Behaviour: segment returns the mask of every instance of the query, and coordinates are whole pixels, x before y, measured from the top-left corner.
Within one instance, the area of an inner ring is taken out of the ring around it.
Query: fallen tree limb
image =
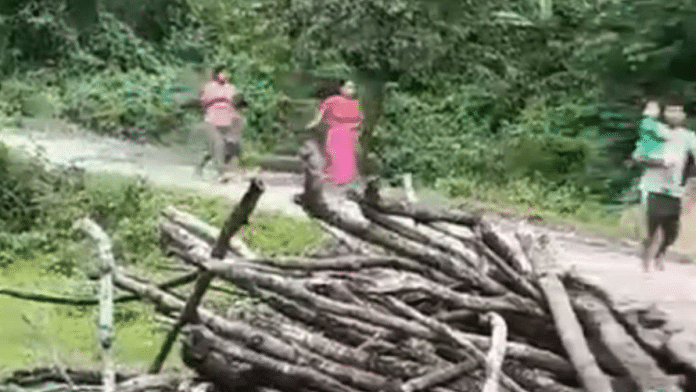
[[[483,240],[479,248],[486,258],[501,271],[512,287],[518,294],[525,295],[540,303],[543,301],[543,294],[525,278],[516,271],[513,267],[494,251]],[[483,230],[481,230],[482,236],[483,234]]]
[[[491,312],[486,314],[485,319],[490,323],[492,331],[491,343],[491,347],[486,357],[486,380],[482,392],[497,392],[498,388],[502,364],[505,356],[507,335],[507,326],[504,319],[495,313]]]
[[[586,327],[595,331],[604,345],[628,372],[631,377],[642,390],[652,391],[681,392],[674,379],[666,375],[659,367],[655,360],[642,350],[638,344],[613,317],[610,310],[598,299],[588,294],[581,294],[573,297],[573,303]]]
[[[249,188],[238,205],[233,211],[224,224],[214,245],[210,256],[217,259],[222,259],[225,255],[229,248],[230,240],[239,229],[244,225],[248,224],[249,217],[255,208],[257,203],[265,189],[263,182],[259,179],[255,178],[251,180]]]
[[[305,163],[305,184],[304,193],[300,195],[297,200],[308,214],[363,240],[383,247],[403,256],[408,257],[431,266],[460,279],[493,295],[506,293],[507,289],[494,280],[460,264],[445,253],[427,247],[413,241],[404,239],[393,233],[381,227],[354,218],[345,213],[331,209],[326,201],[322,192],[322,183],[319,166],[320,156],[315,144],[309,142],[301,154]]]
[[[465,349],[482,365],[486,365],[486,356],[481,350],[468,340],[458,331],[453,330],[450,327],[422,314],[416,310],[393,297],[387,297],[386,301],[396,309],[421,323],[429,328],[434,332],[446,338],[451,340]],[[501,383],[507,388],[515,392],[524,392],[526,391],[510,378],[503,374],[501,377]]]
[[[211,252],[211,257],[218,259],[223,258],[229,248],[230,238],[244,225],[248,223],[248,218],[255,208],[258,201],[264,191],[264,187],[262,181],[255,178],[250,182],[250,186],[240,202],[232,212],[226,221],[215,243]],[[177,336],[181,329],[186,323],[193,322],[198,322],[197,308],[214,276],[211,272],[206,271],[202,271],[197,279],[195,288],[193,293],[189,298],[176,324],[167,336],[158,355],[155,359],[149,370],[149,374],[156,374],[160,371],[165,360],[172,348]]]
[[[101,273],[99,303],[99,316],[98,333],[100,345],[102,351],[103,371],[103,384],[104,392],[115,392],[116,379],[112,353],[111,348],[113,340],[113,275],[116,269],[116,265],[112,251],[112,246],[111,241],[107,235],[100,226],[90,219],[86,218],[75,223],[74,229],[81,229],[94,240],[97,244],[99,256]]]
[[[333,237],[338,241],[345,246],[354,254],[358,254],[365,255],[369,254],[372,247],[360,240],[336,228],[331,226],[320,220],[315,220],[323,230]]]
[[[557,331],[582,384],[586,390],[594,392],[613,392],[610,379],[602,372],[589,348],[580,324],[574,313],[568,296],[563,285],[557,275],[558,264],[547,248],[548,238],[543,235],[537,238],[533,234],[518,232],[520,239],[537,275],[537,280],[545,296],[552,314]]]
[[[49,303],[57,305],[82,306],[94,306],[99,305],[99,298],[81,298],[67,297],[50,294],[24,291],[10,288],[0,288],[0,295],[3,295],[19,299],[43,303]],[[194,281],[198,274],[196,271],[157,285],[160,289],[170,289],[185,285]],[[112,301],[116,304],[137,301],[140,297],[133,295],[123,295],[116,298]]]
[[[481,233],[482,239],[485,244],[516,271],[522,274],[528,274],[532,272],[531,265],[529,260],[523,249],[519,249],[509,242],[515,238],[508,239],[494,228],[492,224],[487,219],[482,219],[479,224],[479,228]]]
[[[361,211],[366,218],[375,223],[408,239],[449,254],[453,255],[463,262],[471,268],[476,268],[478,263],[474,259],[476,254],[466,254],[457,249],[442,243],[431,237],[417,230],[407,226],[391,218],[376,211],[364,202],[360,202]]]
[[[272,357],[295,364],[299,361],[310,361],[323,371],[339,379],[346,380],[355,379],[373,385],[380,385],[385,381],[375,374],[361,369],[369,368],[371,357],[368,353],[327,339],[320,335],[291,325],[277,324],[274,328],[279,337],[273,335],[253,326],[243,322],[230,320],[220,317],[205,309],[200,309],[199,314],[202,322],[219,336],[241,342],[247,346]],[[119,286],[150,300],[156,304],[165,308],[175,310],[182,310],[186,303],[153,286],[141,283],[117,274],[116,281]],[[319,355],[313,355],[308,351],[299,347],[306,347]],[[295,343],[296,345],[287,343],[283,339]]]
[[[206,265],[209,270],[214,272],[219,276],[233,283],[244,285],[252,284],[264,289],[310,304],[316,309],[340,316],[353,317],[371,324],[403,332],[427,339],[435,337],[431,331],[418,325],[396,317],[392,317],[358,306],[346,304],[321,297],[308,291],[305,287],[296,282],[285,280],[278,276],[269,275],[242,268],[229,263],[213,262],[199,251],[191,250],[190,256],[197,259],[200,265]],[[511,344],[507,347],[510,355],[532,363],[536,366],[564,374],[572,373],[572,369],[564,359],[550,352],[542,350],[523,344]],[[469,339],[473,340],[486,349],[490,346],[490,339],[484,336],[469,334]]]
[[[285,384],[285,386],[301,386],[306,385],[327,392],[358,392],[358,390],[344,384],[309,367],[284,363],[271,357],[267,356],[220,338],[203,326],[199,325],[187,325],[185,345],[193,348],[197,351],[203,350],[218,351],[227,358],[233,358],[239,361],[250,364],[265,372],[270,376],[264,384],[277,387],[273,384]],[[206,346],[201,348],[195,346]]]
[[[457,224],[472,227],[478,224],[481,218],[480,214],[457,210],[448,210],[432,209],[421,205],[404,202],[389,202],[380,199],[376,200],[372,198],[364,198],[354,193],[349,193],[349,198],[356,201],[360,199],[379,212],[390,215],[394,215],[411,218],[418,223],[426,223],[439,221]]]
[[[459,308],[482,311],[504,311],[524,314],[537,317],[545,317],[546,315],[539,306],[529,299],[510,294],[494,297],[483,297],[455,291],[414,274],[402,272],[397,274],[392,274],[384,279],[376,278],[361,285],[360,290],[372,294],[385,294],[410,291],[419,291],[427,293],[433,297],[449,301]]]
[[[211,246],[213,246],[220,235],[219,229],[204,222],[193,215],[178,209],[170,205],[161,213],[173,222],[190,231],[198,236]],[[245,243],[233,236],[229,241],[230,250],[234,253],[245,258],[257,258],[256,253],[250,250]]]
[[[478,367],[477,361],[473,359],[470,359],[461,363],[444,366],[432,372],[420,377],[408,381],[401,385],[401,392],[413,392],[426,390],[435,386],[440,385],[472,371]]]
[[[140,392],[145,391],[170,390],[176,390],[182,381],[180,375],[168,374],[162,375],[144,375],[136,377],[120,383],[117,386],[117,392]]]
[[[666,344],[670,338],[669,334],[660,328],[656,328],[661,325],[646,325],[643,319],[642,315],[650,311],[651,305],[632,300],[619,299],[602,287],[601,282],[596,279],[580,274],[573,270],[569,270],[564,276],[564,283],[568,286],[574,287],[592,294],[603,301],[609,308],[616,319],[644,349],[654,357],[665,358],[669,356],[667,352]],[[696,372],[696,362],[694,362],[694,369]]]
[[[361,222],[335,212],[325,212],[315,209],[319,206],[307,206],[310,213],[347,232],[369,242],[375,243],[393,251],[402,256],[414,259],[438,269],[443,272],[481,289],[488,294],[496,295],[503,294],[508,291],[502,285],[455,260],[447,254],[403,238],[381,227]]]

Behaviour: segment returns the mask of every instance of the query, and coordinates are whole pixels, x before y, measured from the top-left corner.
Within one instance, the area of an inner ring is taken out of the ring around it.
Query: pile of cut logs
[[[160,223],[163,245],[175,256],[198,270],[176,280],[156,286],[117,272],[114,284],[156,304],[159,311],[177,319],[150,371],[157,374],[178,335],[183,335],[183,362],[220,391],[244,391],[403,392],[586,391],[590,392],[683,391],[682,378],[667,374],[650,348],[649,330],[641,323],[618,310],[600,287],[563,268],[546,235],[529,230],[505,234],[484,216],[456,210],[438,210],[411,203],[392,202],[381,199],[375,182],[370,182],[363,194],[351,193],[341,199],[323,190],[316,147],[309,143],[303,151],[305,190],[295,201],[353,251],[336,256],[295,259],[261,258],[232,237],[248,219],[265,187],[259,180],[253,180],[246,195],[219,231],[174,208],[166,210]],[[213,279],[225,280],[262,301],[256,311],[227,318],[199,305]],[[195,281],[195,288],[188,299],[175,294],[167,288]],[[358,214],[340,207],[351,202]]]
[[[173,254],[200,269],[194,294],[186,301],[150,286],[124,281],[116,283],[152,300],[162,307],[178,312],[178,326],[184,330],[184,357],[186,364],[224,390],[252,390],[261,387],[282,391],[488,391],[681,391],[680,378],[666,374],[635,332],[643,326],[617,313],[600,288],[563,268],[546,235],[524,230],[512,235],[500,232],[486,217],[461,211],[432,209],[382,200],[374,181],[370,183],[363,194],[351,193],[347,196],[361,214],[352,213],[339,206],[350,201],[332,196],[323,189],[316,148],[309,144],[304,148],[305,190],[296,199],[310,216],[328,226],[354,252],[333,257],[297,259],[261,259],[229,239],[246,220],[264,189],[261,183],[253,180],[248,192],[219,234],[177,210],[169,210],[160,224],[164,243]],[[197,306],[211,279],[224,279],[263,301],[266,310],[254,313],[254,317],[227,319]]]

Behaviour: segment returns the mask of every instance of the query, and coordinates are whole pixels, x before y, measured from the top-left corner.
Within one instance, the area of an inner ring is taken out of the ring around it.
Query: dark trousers
[[[679,221],[681,209],[681,200],[675,197],[663,194],[655,193],[649,193],[647,197],[647,222],[648,236],[645,242],[646,250],[654,250],[653,256],[656,258],[663,256],[667,248],[673,244],[677,239],[679,228]],[[658,236],[658,229],[661,231],[662,235]],[[661,240],[658,244],[654,242]]]

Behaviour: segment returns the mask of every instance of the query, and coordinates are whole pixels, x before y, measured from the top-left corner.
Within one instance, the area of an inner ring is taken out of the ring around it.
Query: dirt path
[[[216,196],[226,196],[236,200],[242,197],[248,184],[244,180],[223,185],[193,178],[193,165],[199,156],[190,149],[172,149],[142,145],[84,134],[60,134],[34,133],[5,130],[0,132],[0,140],[13,147],[24,147],[31,151],[43,150],[44,156],[52,163],[74,164],[94,172],[113,172],[128,175],[141,175],[158,185],[184,188]],[[641,271],[633,248],[613,244],[559,231],[550,232],[566,261],[575,265],[580,272],[600,279],[605,287],[620,297],[655,303],[668,313],[673,330],[687,329],[696,335],[696,266],[669,262],[666,271],[654,274],[652,279],[646,279]],[[293,195],[301,191],[299,176],[268,173],[259,173],[267,185],[267,190],[260,201],[259,208],[266,210],[274,210],[298,217],[305,217],[304,213],[292,200]],[[500,224],[512,228],[517,222],[501,219]]]

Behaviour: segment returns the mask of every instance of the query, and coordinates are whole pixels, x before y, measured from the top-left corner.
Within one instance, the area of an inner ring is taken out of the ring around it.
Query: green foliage
[[[153,47],[143,42],[141,38],[137,37],[131,28],[126,24],[108,13],[102,15],[99,23],[91,28],[80,36],[80,49],[91,56],[98,67],[117,67],[124,71],[140,68],[149,72],[156,72],[161,65],[160,57]]]
[[[592,200],[585,191],[572,185],[559,186],[538,175],[533,177],[523,177],[503,182],[492,182],[488,179],[473,176],[441,181],[436,185],[437,189],[444,191],[451,197],[468,199],[510,206],[516,206],[530,209],[536,211],[548,211],[564,216],[578,217],[588,206]]]
[[[188,126],[185,122],[185,112],[178,110],[173,96],[176,74],[171,71],[151,75],[136,68],[126,74],[118,71],[100,74],[90,81],[72,79],[67,83],[64,99],[64,114],[71,120],[103,134],[119,134],[136,135],[145,139],[156,140],[173,131]]]
[[[65,194],[81,187],[80,180],[68,177],[59,169],[46,169],[42,162],[29,159],[25,159],[8,149],[4,144],[0,144],[0,223],[4,231],[14,233],[27,231],[37,224],[43,223],[50,216],[45,207],[57,207],[63,204],[62,198]]]

